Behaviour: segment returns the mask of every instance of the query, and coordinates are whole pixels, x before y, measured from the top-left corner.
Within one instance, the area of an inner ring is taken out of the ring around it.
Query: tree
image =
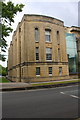
[[[0,66],[0,75],[5,76],[7,75],[7,66],[6,68],[1,65]]]
[[[1,17],[0,22],[0,47],[2,52],[6,52],[7,46],[7,44],[6,37],[10,35],[10,34],[13,30],[11,26],[12,24],[13,23],[14,23],[15,14],[16,16],[18,12],[22,12],[22,8],[25,6],[23,4],[19,4],[13,5],[15,4],[11,1],[6,2],[8,3],[2,2],[0,2],[0,19]],[[4,54],[0,53],[0,60],[5,61],[5,59],[6,59]]]

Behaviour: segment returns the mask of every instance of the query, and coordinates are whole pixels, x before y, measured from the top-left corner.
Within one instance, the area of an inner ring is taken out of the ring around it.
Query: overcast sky
[[[56,3],[55,0],[10,0],[16,4],[18,3],[22,3],[26,6],[24,7],[22,12],[17,14],[17,16],[15,16],[15,22],[16,23],[12,24],[13,30],[16,30],[16,28],[18,24],[18,22],[20,22],[24,14],[34,14],[45,15],[53,17],[61,20],[64,21],[64,25],[67,26],[78,26],[78,1],[80,0],[56,0]],[[10,35],[10,37],[7,37],[8,43],[8,48],[10,44],[11,39],[12,41],[12,37],[13,31]],[[7,66],[7,62],[0,62],[0,64],[1,64],[6,67]],[[6,52],[6,55],[8,55],[8,52]],[[5,0],[7,1],[9,0]]]

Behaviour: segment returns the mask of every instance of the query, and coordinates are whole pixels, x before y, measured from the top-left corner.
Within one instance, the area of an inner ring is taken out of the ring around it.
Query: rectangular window
[[[46,60],[52,60],[52,48],[46,48]]]
[[[60,44],[60,38],[59,31],[57,31],[57,43]]]
[[[38,28],[35,28],[35,41],[38,42],[39,42],[39,32]]]
[[[48,68],[49,74],[51,77],[52,75],[52,67],[50,67]]]
[[[39,47],[36,47],[36,60],[39,60]]]
[[[45,30],[45,38],[46,42],[51,42],[51,30]]]
[[[62,73],[62,67],[59,67],[59,74],[61,77]]]
[[[40,76],[40,67],[36,67],[36,76]]]

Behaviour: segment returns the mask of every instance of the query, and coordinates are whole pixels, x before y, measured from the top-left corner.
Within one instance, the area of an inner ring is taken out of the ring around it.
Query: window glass
[[[36,60],[39,60],[39,47],[36,47]]]
[[[51,34],[50,36],[51,33],[51,30],[45,30],[45,38],[46,42],[51,42],[51,37],[50,39]]]
[[[36,67],[36,75],[40,75],[40,67]]]
[[[49,67],[48,69],[49,71],[49,75],[52,75],[52,67]]]
[[[46,60],[52,60],[52,48],[46,48]]]
[[[76,39],[76,35],[75,34],[67,33],[66,33],[66,45],[68,57],[69,71],[70,74],[74,74],[77,73],[78,69],[78,59],[77,50]]]
[[[35,28],[35,41],[38,42],[39,42],[39,32],[38,28]]]

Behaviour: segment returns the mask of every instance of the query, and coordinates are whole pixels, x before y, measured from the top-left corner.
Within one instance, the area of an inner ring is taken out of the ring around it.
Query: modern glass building
[[[78,61],[77,48],[76,41],[76,37],[74,33],[70,34],[72,33],[66,33],[66,44],[68,59],[69,69],[69,73],[72,74],[77,74],[78,68]]]

